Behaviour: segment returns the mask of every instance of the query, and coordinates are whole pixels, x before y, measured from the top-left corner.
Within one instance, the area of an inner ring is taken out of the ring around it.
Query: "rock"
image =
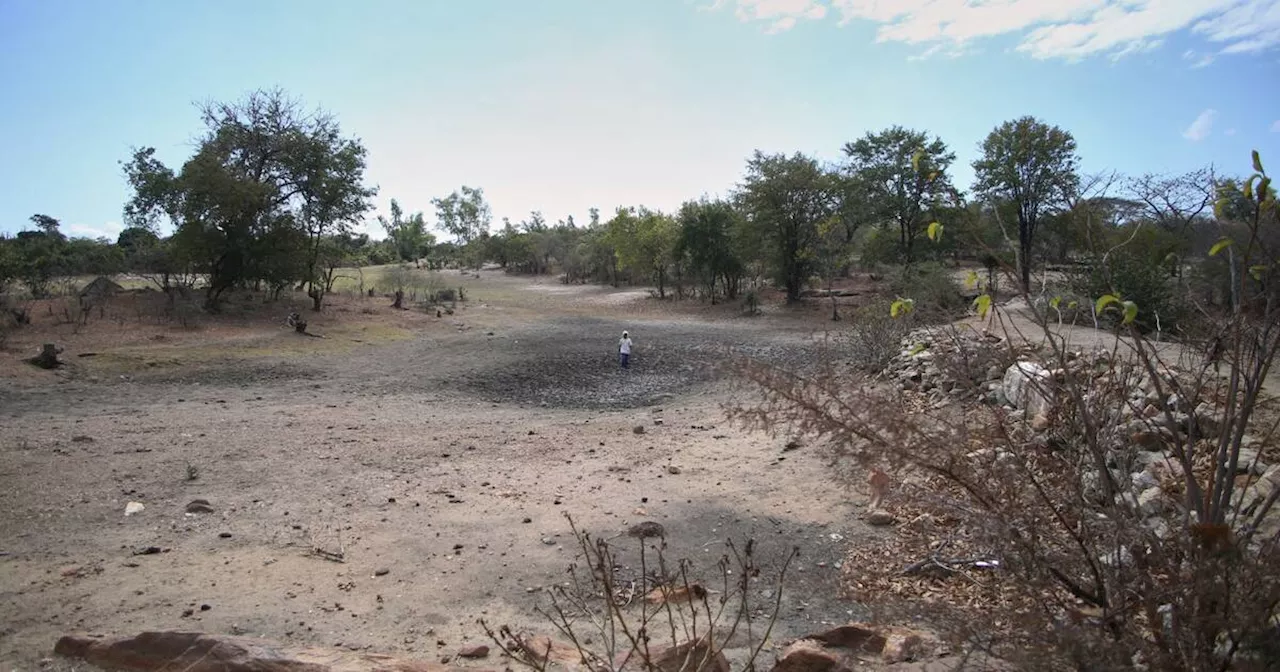
[[[214,513],[214,509],[207,500],[201,499],[194,499],[186,505],[185,510],[187,513],[198,514]]]
[[[374,576],[384,576],[390,573],[390,569],[385,567],[375,569]]]
[[[1008,367],[1002,382],[1002,390],[1004,395],[1014,407],[1025,409],[1032,416],[1050,412],[1051,407],[1051,391],[1049,387],[1052,381],[1051,373],[1041,365],[1028,361],[1020,361]]]
[[[878,509],[869,512],[866,516],[866,521],[869,525],[876,526],[885,526],[893,524],[896,520],[893,514],[882,509]]]
[[[228,532],[223,532],[219,533],[218,537],[224,539],[228,539],[232,537],[232,533]]]
[[[1158,480],[1149,472],[1145,470],[1131,474],[1131,480],[1134,490],[1140,493],[1158,487]]]
[[[646,430],[644,425],[635,425],[633,428],[633,433],[639,435],[644,434]]]
[[[1137,502],[1139,511],[1146,517],[1155,516],[1164,510],[1165,504],[1163,491],[1158,487],[1153,487],[1143,491],[1138,495]]]
[[[581,654],[575,646],[554,640],[545,636],[524,634],[514,636],[516,648],[527,660],[539,666],[545,666],[549,663],[557,663],[569,667],[577,667],[583,663]]]
[[[916,660],[922,657],[924,653],[924,639],[917,633],[903,630],[889,633],[886,638],[881,654],[882,659],[889,664]]]
[[[681,472],[681,468],[675,465],[667,465],[667,472],[672,475],[679,475]]]
[[[182,670],[186,672],[260,672],[268,669],[274,672],[447,672],[458,669],[431,662],[406,659],[379,654],[286,646],[271,641],[244,637],[208,635],[203,633],[162,631],[144,633],[128,638],[100,639],[70,635],[59,638],[54,650],[56,655],[81,660],[104,669],[125,672],[158,672],[162,670]]]
[[[490,648],[486,645],[476,645],[461,649],[457,655],[462,658],[475,659],[486,658],[490,652]]]
[[[1035,431],[1043,431],[1049,428],[1051,423],[1048,415],[1044,413],[1038,413],[1033,419],[1031,423],[1031,428]]]
[[[685,642],[678,645],[651,652],[648,669],[663,672],[730,672],[729,663],[722,651],[716,650],[713,639],[701,638],[698,640]]]
[[[542,537],[541,542],[545,545],[555,545],[556,541],[551,537]]]
[[[790,645],[782,652],[771,672],[833,672],[853,669],[844,660],[841,652],[829,650],[813,640],[800,640]]]
[[[145,510],[145,506],[141,503],[132,501],[127,503],[124,512],[124,516],[131,516],[140,513]]]
[[[632,526],[627,530],[627,536],[638,539],[657,538],[665,538],[665,529],[661,524],[651,521],[645,521]]]
[[[783,448],[783,452],[787,452],[796,450],[800,448],[804,445],[802,440],[798,438],[792,438],[787,441]]]
[[[1256,449],[1242,447],[1239,452],[1237,460],[1236,473],[1246,474],[1251,473],[1260,475],[1266,472],[1266,465],[1259,461],[1259,455]]]

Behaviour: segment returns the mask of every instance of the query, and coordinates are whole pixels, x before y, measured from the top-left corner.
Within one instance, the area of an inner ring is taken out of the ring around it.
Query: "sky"
[[[937,135],[956,152],[955,183],[967,188],[981,139],[1003,121],[1030,114],[1074,134],[1084,172],[1175,173],[1214,164],[1221,172],[1244,173],[1253,148],[1280,171],[1280,4],[1272,0],[185,0],[0,0],[0,233],[26,229],[34,212],[57,217],[68,235],[116,237],[128,192],[119,166],[134,147],[149,146],[175,171],[191,154],[201,127],[196,102],[237,100],[253,89],[280,87],[309,106],[327,110],[368,148],[367,181],[380,189],[364,229],[381,238],[375,217],[395,198],[407,212],[425,211],[433,222],[431,200],[465,185],[483,188],[498,227],[503,216],[517,222],[539,209],[550,223],[571,215],[582,224],[593,206],[606,217],[619,205],[674,210],[686,199],[727,194],[739,181],[751,152],[801,152],[835,162],[844,143],[896,124]]]

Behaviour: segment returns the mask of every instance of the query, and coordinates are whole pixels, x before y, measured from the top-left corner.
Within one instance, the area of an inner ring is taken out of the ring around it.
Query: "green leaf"
[[[1209,256],[1215,256],[1220,252],[1233,244],[1233,241],[1229,238],[1224,237],[1214,244],[1210,249],[1208,253]]]
[[[1055,296],[1049,301],[1049,305],[1052,309],[1057,310],[1061,302],[1061,296]]]
[[[985,318],[991,307],[991,296],[988,294],[982,294],[974,300],[973,305],[977,311],[980,317]]]
[[[1257,200],[1261,203],[1265,202],[1270,199],[1274,199],[1275,195],[1275,191],[1270,187],[1271,181],[1271,177],[1263,177],[1257,188]]]
[[[1120,299],[1116,296],[1107,293],[1098,299],[1095,305],[1095,314],[1100,315],[1106,308],[1109,304],[1120,302]]]
[[[965,284],[966,288],[973,288],[977,286],[979,279],[977,272],[972,270],[966,275]]]
[[[1137,304],[1131,301],[1122,301],[1123,311],[1123,324],[1127,325],[1131,323],[1136,319],[1138,312],[1138,308]]]
[[[923,150],[918,150],[912,155],[911,162],[913,171],[919,172],[920,168],[919,167],[920,163],[924,157],[925,154]]]
[[[1248,271],[1251,277],[1260,282],[1262,281],[1262,275],[1268,270],[1269,266],[1265,265],[1254,265],[1249,267]]]
[[[928,347],[923,343],[916,343],[909,351],[909,356],[914,356],[924,351]]]
[[[1216,218],[1221,219],[1225,219],[1224,210],[1226,206],[1230,203],[1230,199],[1226,197],[1221,197],[1214,202],[1214,213]]]
[[[927,230],[927,235],[930,240],[934,242],[938,242],[943,232],[943,225],[936,221],[929,224]]]
[[[1264,172],[1264,170],[1260,158],[1260,153],[1256,150],[1252,150],[1252,163],[1254,170],[1260,173]]]
[[[892,318],[897,318],[911,311],[912,300],[899,298],[892,303],[890,313]]]
[[[1079,304],[1078,305],[1078,301],[1073,300],[1068,303],[1067,309],[1068,307],[1068,310],[1073,310],[1077,308]]]
[[[935,181],[938,177],[940,172],[934,171],[928,175],[928,181],[931,182]]]
[[[1256,174],[1249,178],[1244,184],[1243,191],[1244,197],[1247,199],[1253,199],[1253,184],[1260,176]]]

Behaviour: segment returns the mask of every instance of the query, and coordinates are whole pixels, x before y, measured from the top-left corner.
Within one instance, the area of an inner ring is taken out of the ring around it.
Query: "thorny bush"
[[[1254,235],[1214,246],[1233,268],[1232,306],[1206,344],[1177,348],[1148,341],[1121,297],[1101,304],[1121,317],[1105,351],[1077,348],[1068,331],[1027,299],[1035,333],[1020,333],[1014,316],[995,309],[989,323],[1010,350],[1038,340],[1045,376],[1030,376],[1029,387],[1051,400],[1046,416],[1034,419],[995,405],[966,413],[937,410],[920,398],[832,366],[808,377],[745,359],[735,362],[736,371],[755,383],[760,397],[729,407],[730,416],[749,426],[821,436],[835,461],[886,470],[897,478],[888,506],[904,522],[875,561],[846,562],[846,584],[853,597],[872,603],[886,619],[932,610],[931,623],[958,645],[986,652],[1029,670],[1273,670],[1280,658],[1280,472],[1280,446],[1275,431],[1280,417],[1263,386],[1280,347],[1280,307],[1265,289],[1280,281],[1280,255],[1255,232],[1277,227],[1275,194],[1255,157],[1256,174],[1248,186],[1251,207],[1243,224]],[[1242,187],[1224,183],[1221,198],[1238,200]]]
[[[496,630],[483,620],[479,622],[491,640],[516,663],[543,672],[556,663],[569,666],[583,665],[596,672],[617,672],[624,669],[648,672],[710,672],[730,669],[723,652],[728,648],[745,648],[746,654],[740,670],[755,670],[755,662],[768,641],[779,612],[788,567],[799,551],[795,547],[781,561],[765,602],[753,601],[763,568],[753,539],[740,546],[727,541],[727,550],[713,567],[699,568],[685,558],[671,565],[667,559],[663,529],[655,523],[641,523],[632,527],[627,536],[638,545],[639,574],[629,575],[616,547],[607,539],[598,539],[577,528],[569,514],[565,514],[579,548],[577,561],[568,567],[568,582],[550,589],[549,604],[536,611],[568,644],[503,625]],[[698,579],[699,570],[711,572],[714,580]]]

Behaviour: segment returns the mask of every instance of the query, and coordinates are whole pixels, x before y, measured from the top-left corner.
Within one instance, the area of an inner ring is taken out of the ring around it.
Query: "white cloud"
[[[1206,109],[1198,115],[1196,119],[1182,133],[1183,137],[1194,142],[1198,142],[1208,137],[1211,132],[1213,124],[1217,116],[1217,111],[1214,109]]]
[[[1117,58],[1149,51],[1161,45],[1165,36],[1188,29],[1207,42],[1216,53],[1258,52],[1280,45],[1280,4],[1271,0],[716,0],[711,10],[732,6],[739,20],[767,22],[769,32],[780,32],[795,26],[799,21],[838,16],[841,25],[859,20],[878,24],[877,41],[959,48],[974,40],[1004,35],[1021,36],[1017,49],[1038,59],[1076,59],[1105,54]],[[1212,61],[1214,53],[1188,52],[1184,57],[1200,68]]]
[[[1198,52],[1194,50],[1187,50],[1183,55],[1183,60],[1190,62],[1192,68],[1203,68],[1213,63],[1216,55],[1209,53]]]
[[[112,242],[116,240],[123,228],[119,222],[111,221],[98,225],[76,223],[72,224],[63,224],[59,230],[68,237],[79,237],[95,239],[100,238],[109,238]]]
[[[1270,128],[1270,132],[1275,133],[1280,133],[1280,120],[1275,120],[1277,121],[1273,122]]]

